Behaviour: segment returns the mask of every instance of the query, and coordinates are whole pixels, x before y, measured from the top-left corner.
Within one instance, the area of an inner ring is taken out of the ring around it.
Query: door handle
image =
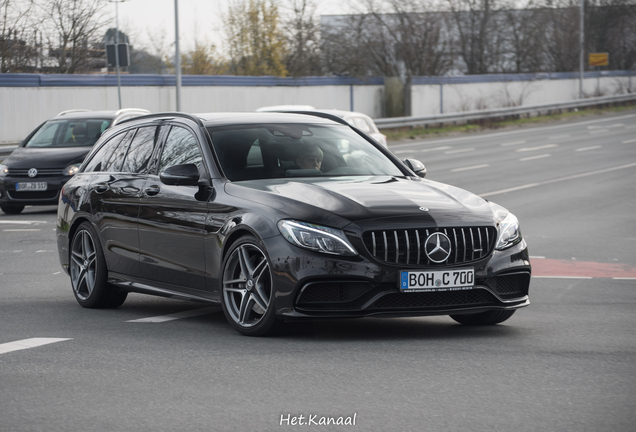
[[[157,185],[153,185],[144,189],[145,194],[149,196],[153,196],[158,194],[160,191],[160,187]]]
[[[99,183],[94,186],[94,190],[98,193],[102,193],[106,192],[109,188],[109,185],[106,183]]]

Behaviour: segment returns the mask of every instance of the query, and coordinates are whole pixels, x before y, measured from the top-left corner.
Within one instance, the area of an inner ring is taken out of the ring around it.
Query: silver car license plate
[[[46,191],[48,187],[48,186],[47,182],[19,182],[21,183],[16,183],[16,191]]]
[[[463,268],[461,269],[453,269],[437,271],[400,271],[400,291],[405,292],[447,291],[465,290],[473,289],[474,285],[474,268]]]

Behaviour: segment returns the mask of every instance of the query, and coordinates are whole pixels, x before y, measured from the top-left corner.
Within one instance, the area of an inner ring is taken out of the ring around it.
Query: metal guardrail
[[[505,108],[433,115],[420,117],[400,117],[376,119],[374,121],[380,129],[396,128],[448,123],[495,118],[501,118],[510,116],[554,111],[613,103],[636,101],[636,94],[626,94],[624,95],[599,97],[551,104]]]
[[[4,159],[5,158],[11,154],[17,147],[16,145],[1,145],[0,143],[0,160]]]

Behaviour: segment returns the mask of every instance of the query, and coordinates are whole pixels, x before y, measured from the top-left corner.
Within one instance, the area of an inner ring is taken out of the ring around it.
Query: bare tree
[[[574,71],[579,70],[579,20],[580,22],[578,0],[546,0],[546,7],[543,11],[542,16],[542,20],[544,24],[545,38],[545,54],[551,71],[557,72]]]
[[[283,7],[289,11],[287,18],[283,20],[283,28],[286,34],[287,48],[288,55],[286,61],[286,67],[291,76],[304,76],[319,75],[321,71],[319,28],[315,20],[316,10],[316,4],[311,0],[288,0],[287,5]]]
[[[43,18],[43,23],[48,33],[49,55],[57,60],[59,73],[74,73],[83,71],[88,69],[92,60],[98,57],[103,57],[102,47],[100,45],[100,32],[108,23],[107,17],[104,10],[107,5],[103,0],[43,0],[40,4],[40,8]]]
[[[37,59],[37,31],[31,30],[31,21],[33,14],[33,0],[23,0],[19,2],[14,0],[0,0],[0,73],[19,72],[25,72],[34,67]]]
[[[502,32],[498,31],[497,19],[499,12],[499,0],[447,0],[451,15],[451,19],[455,22],[454,30],[457,34],[457,51],[466,66],[466,74],[483,74],[498,71],[501,59],[500,55],[504,41]]]
[[[543,70],[546,65],[544,50],[545,42],[543,21],[544,11],[538,7],[535,0],[527,0],[524,6],[519,9],[519,3],[511,0],[502,11],[500,20],[506,41],[506,48],[503,54],[505,58],[505,63],[502,68],[505,72],[521,73],[526,72],[537,72]]]
[[[371,0],[366,0],[364,14],[338,17],[329,24],[322,34],[324,55],[327,61],[336,66],[340,65],[342,72],[354,75],[380,74],[386,76],[400,76],[406,78],[418,75],[440,75],[445,73],[451,68],[450,42],[449,33],[440,12],[431,8],[430,3],[424,0],[392,0],[382,3]]]
[[[587,0],[585,20],[587,47],[590,52],[609,52],[612,68],[628,70],[636,64],[636,0]]]

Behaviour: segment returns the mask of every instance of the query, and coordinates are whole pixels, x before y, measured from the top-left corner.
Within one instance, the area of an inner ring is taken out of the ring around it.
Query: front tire
[[[117,308],[123,304],[128,293],[117,289],[107,282],[107,267],[99,239],[95,230],[89,222],[83,222],[78,228],[71,242],[70,259],[70,269],[71,281],[75,297],[79,304],[86,308]]]
[[[449,315],[452,319],[462,324],[475,326],[486,325],[494,325],[505,321],[511,317],[515,312],[515,310],[493,310],[475,314]]]
[[[222,306],[225,316],[234,329],[243,335],[252,336],[262,336],[274,334],[281,325],[281,321],[276,317],[274,309],[274,290],[270,263],[259,241],[254,236],[244,236],[232,245],[224,260],[221,282]]]
[[[10,205],[2,204],[4,205],[0,205],[0,209],[6,214],[19,214],[24,210],[25,206],[23,205]]]

